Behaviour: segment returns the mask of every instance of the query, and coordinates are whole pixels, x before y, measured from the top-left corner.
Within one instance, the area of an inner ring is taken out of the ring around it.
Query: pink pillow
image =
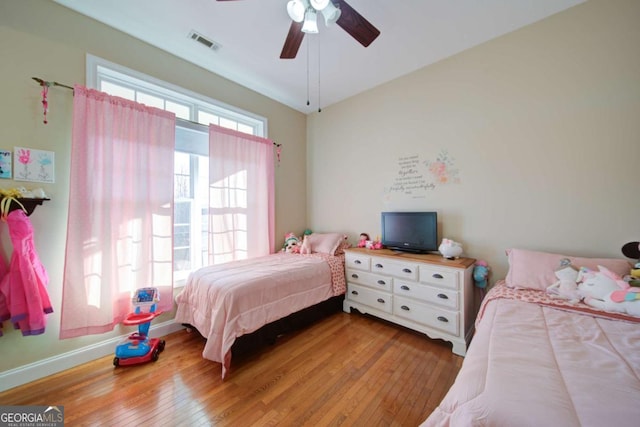
[[[345,239],[347,235],[336,233],[313,233],[305,236],[312,253],[327,253],[325,254],[335,255],[336,250]]]
[[[564,258],[569,259],[574,267],[586,267],[590,269],[597,269],[598,264],[621,276],[629,274],[631,265],[627,260],[621,259],[589,258],[575,257],[550,253],[532,251],[520,249],[509,249],[507,252],[509,264],[509,270],[505,279],[507,286],[514,288],[521,288],[539,290],[544,291],[549,286],[556,282],[557,279],[554,273],[560,266],[560,261]]]

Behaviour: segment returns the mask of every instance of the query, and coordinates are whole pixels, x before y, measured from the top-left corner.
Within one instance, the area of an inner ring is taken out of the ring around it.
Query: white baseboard
[[[82,364],[114,353],[116,345],[129,335],[127,334],[75,350],[45,359],[7,371],[0,373],[0,392],[4,391]],[[171,320],[151,326],[149,335],[161,337],[185,328],[183,326]]]

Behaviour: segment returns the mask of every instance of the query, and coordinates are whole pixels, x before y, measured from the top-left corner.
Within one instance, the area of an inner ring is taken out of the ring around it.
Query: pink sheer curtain
[[[275,243],[274,198],[274,163],[273,142],[268,139],[254,136],[214,125],[210,125],[209,142],[209,263],[213,264],[265,255],[274,252]]]
[[[110,331],[130,312],[132,291],[138,288],[152,286],[159,288],[161,300],[158,308],[163,311],[172,309],[173,293],[172,267],[173,193],[173,165],[175,138],[175,118],[174,114],[76,85],[74,94],[68,227],[64,272],[60,338],[67,338]]]

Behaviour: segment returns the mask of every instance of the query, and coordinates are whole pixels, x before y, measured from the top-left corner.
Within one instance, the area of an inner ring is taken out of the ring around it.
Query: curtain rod
[[[45,81],[42,79],[36,77],[32,77],[32,79],[39,83],[42,86],[48,86],[46,87],[54,86],[58,86],[63,87],[69,89],[73,91],[74,89],[73,87],[53,81]],[[191,123],[206,126],[201,123],[192,121],[187,119],[180,119]],[[274,142],[273,143],[274,146],[279,147],[281,146],[281,144]]]
[[[32,77],[32,79],[39,83],[41,86],[45,86],[49,87],[54,86],[58,86],[66,88],[72,90],[74,90],[74,88],[70,86],[53,81],[45,81],[42,79],[36,77]]]
[[[198,122],[187,119],[180,118],[176,118],[177,121],[180,121],[195,125],[201,126],[206,128],[209,126],[208,125]],[[278,143],[272,140],[273,147],[274,146],[278,148],[282,146],[282,144],[280,143]]]

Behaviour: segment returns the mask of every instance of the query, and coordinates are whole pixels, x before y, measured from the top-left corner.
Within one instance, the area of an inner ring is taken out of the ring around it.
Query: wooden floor
[[[166,347],[157,362],[134,366],[114,368],[111,355],[41,380],[0,393],[0,404],[5,405],[64,405],[65,425],[107,426],[142,425],[183,426],[257,426],[272,425],[295,426],[418,426],[437,405],[453,382],[464,358],[451,354],[451,345],[385,322],[358,314],[338,313],[303,330],[280,338],[277,343],[249,356],[235,358],[225,381],[221,381],[221,365],[201,358],[204,341],[197,333],[178,332],[165,337]]]

